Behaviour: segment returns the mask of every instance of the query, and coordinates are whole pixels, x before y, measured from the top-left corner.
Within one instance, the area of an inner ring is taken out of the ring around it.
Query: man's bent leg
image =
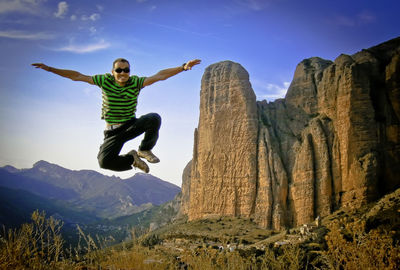
[[[105,138],[103,143],[100,148],[98,155],[98,161],[101,168],[116,171],[123,171],[132,169],[132,165],[134,161],[134,157],[128,154],[126,155],[119,155],[125,141],[117,134],[113,134],[112,131],[105,131]]]
[[[144,115],[137,119],[132,127],[128,127],[127,131],[129,138],[128,140],[132,139],[138,136],[143,133],[145,133],[144,138],[139,146],[139,150],[145,151],[146,150],[151,150],[155,145],[158,139],[160,126],[161,126],[161,117],[156,113],[151,113]]]

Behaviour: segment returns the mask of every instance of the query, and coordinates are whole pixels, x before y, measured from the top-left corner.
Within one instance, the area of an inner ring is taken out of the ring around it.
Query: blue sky
[[[400,36],[400,21],[397,16],[400,5],[398,0],[367,1],[363,0],[344,1],[290,0],[226,0],[216,1],[202,0],[95,0],[91,1],[75,0],[58,1],[46,0],[0,0],[0,70],[2,83],[0,87],[0,124],[2,136],[0,142],[0,166],[12,165],[18,168],[30,168],[37,160],[46,160],[74,170],[89,169],[124,178],[132,176],[134,171],[120,173],[102,170],[98,167],[96,156],[103,139],[104,122],[100,119],[101,93],[97,87],[79,82],[73,82],[30,66],[31,63],[42,62],[53,67],[77,70],[85,75],[103,74],[110,71],[113,60],[121,56],[130,60],[133,74],[149,76],[164,68],[179,66],[187,60],[198,58],[202,60],[202,64],[189,71],[143,89],[139,98],[138,115],[157,111],[163,118],[159,142],[153,151],[161,158],[161,163],[150,166],[151,174],[180,186],[183,169],[192,156],[194,130],[198,125],[200,84],[204,69],[211,64],[225,60],[230,60],[240,63],[250,73],[250,80],[258,100],[266,99],[270,101],[285,95],[297,64],[304,59],[315,56],[333,60],[342,53],[350,54]],[[139,144],[140,138],[126,144],[122,151],[127,152]]]

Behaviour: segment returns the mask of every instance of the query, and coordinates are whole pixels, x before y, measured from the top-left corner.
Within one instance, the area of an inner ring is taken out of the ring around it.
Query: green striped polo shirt
[[[103,75],[96,75],[92,76],[94,83],[102,89],[102,112],[101,119],[105,119],[105,121],[111,124],[123,123],[135,117],[138,96],[140,91],[143,87],[143,83],[146,77],[139,77],[134,75],[130,77],[125,86],[120,86],[116,83],[113,75],[108,73]]]

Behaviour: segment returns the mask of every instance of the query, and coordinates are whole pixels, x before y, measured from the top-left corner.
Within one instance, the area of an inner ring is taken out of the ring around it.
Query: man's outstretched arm
[[[31,65],[33,66],[42,69],[46,71],[51,72],[60,76],[71,79],[71,80],[78,81],[86,82],[90,84],[94,84],[92,77],[90,76],[85,75],[73,70],[68,70],[53,68],[41,63],[35,63]]]
[[[171,77],[176,75],[182,71],[191,70],[194,65],[200,64],[201,60],[197,59],[189,61],[183,65],[178,67],[165,69],[160,71],[154,75],[146,78],[143,84],[143,86],[147,86],[161,80],[165,80]]]

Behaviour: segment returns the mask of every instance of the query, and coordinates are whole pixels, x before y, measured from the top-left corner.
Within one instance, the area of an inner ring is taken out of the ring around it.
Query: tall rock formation
[[[269,103],[265,101],[257,102],[249,81],[248,73],[239,64],[228,61],[218,63],[207,67],[202,79],[199,125],[195,132],[193,160],[186,170],[183,192],[191,191],[182,202],[182,210],[191,220],[216,216],[234,216],[252,218],[263,227],[278,229],[310,222],[318,216],[324,216],[341,207],[359,207],[400,186],[400,37],[377,46],[352,55],[340,55],[334,62],[315,57],[302,61],[297,67],[286,97]]]
[[[249,74],[240,66],[229,61],[209,66],[203,74],[200,107],[200,115],[199,126],[195,133],[194,155],[191,168],[190,205],[188,212],[191,219],[201,218],[216,215],[224,215],[249,217],[253,211],[257,181],[257,144],[258,122],[256,99],[254,92],[250,91]]]

